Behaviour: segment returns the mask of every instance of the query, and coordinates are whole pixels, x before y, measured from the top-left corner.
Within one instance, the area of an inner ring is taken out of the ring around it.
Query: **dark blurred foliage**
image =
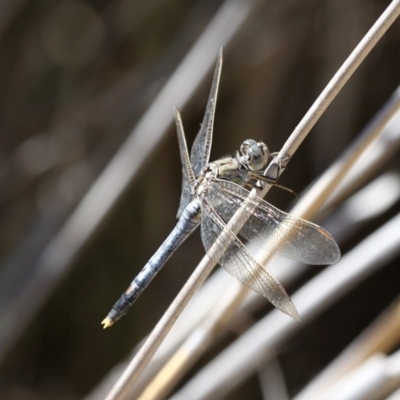
[[[4,0],[0,6],[0,223],[0,255],[5,265],[29,265],[57,232],[128,135],[139,118],[215,14],[222,2],[159,0],[140,2],[129,0],[50,1]],[[111,329],[103,331],[99,325],[113,303],[174,226],[181,185],[181,170],[176,137],[171,127],[169,134],[143,167],[140,177],[133,183],[106,222],[80,256],[23,335],[8,351],[1,365],[0,397],[10,399],[78,399],[91,390],[101,379],[153,326],[204,253],[197,233],[186,242],[135,305],[130,314]],[[273,151],[277,151],[333,74],[387,5],[388,1],[298,0],[259,1],[258,9],[224,51],[224,63],[217,112],[212,158],[234,152],[245,138],[264,139]],[[325,114],[296,155],[281,183],[299,192],[330,165],[396,88],[400,80],[400,24],[396,22]],[[210,77],[182,113],[189,144],[193,140],[201,121],[211,81]],[[301,370],[307,357],[298,353],[292,361],[284,359],[297,385],[296,371]],[[12,281],[0,282],[3,287],[30,279],[30,269],[15,268]],[[268,199],[282,208],[293,198],[275,190]],[[318,362],[309,368],[311,376],[318,366]]]

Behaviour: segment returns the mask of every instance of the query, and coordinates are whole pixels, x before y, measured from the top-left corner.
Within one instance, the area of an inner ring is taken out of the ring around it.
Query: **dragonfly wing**
[[[193,198],[192,189],[195,183],[195,179],[194,175],[190,161],[188,150],[181,117],[179,111],[175,108],[175,119],[176,123],[179,146],[182,165],[182,189],[179,210],[178,208],[177,218],[179,218],[183,211]]]
[[[227,228],[225,223],[218,215],[212,206],[203,200],[202,209],[201,237],[208,256],[223,267],[227,272],[259,294],[267,298],[274,306],[295,319],[299,319],[297,311],[290,298],[281,284],[269,274],[265,267],[257,262],[248,250],[232,231]]]
[[[205,114],[202,122],[201,127],[193,144],[191,152],[191,162],[193,169],[194,175],[198,176],[208,163],[210,156],[212,141],[213,128],[216,105],[219,84],[222,66],[222,50],[221,48],[215,70],[211,89],[206,108]]]
[[[335,241],[329,233],[317,225],[284,212],[258,197],[248,203],[250,216],[246,223],[240,231],[240,235],[268,251],[272,251],[276,254],[286,258],[297,260],[308,264],[319,265],[327,265],[335,263],[340,259],[340,250]],[[241,186],[229,181],[218,180],[209,188],[208,199],[225,222],[229,221],[240,205],[248,196],[249,192]]]

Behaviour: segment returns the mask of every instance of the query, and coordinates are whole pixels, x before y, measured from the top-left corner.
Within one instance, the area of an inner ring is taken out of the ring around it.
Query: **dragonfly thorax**
[[[266,167],[270,158],[270,154],[267,146],[262,142],[257,142],[252,139],[246,139],[242,144],[240,148],[241,158],[241,163],[245,165],[249,169],[253,171],[258,171]]]
[[[257,142],[251,138],[242,143],[240,150],[235,157],[230,156],[226,156],[212,162],[208,163],[206,167],[196,179],[194,190],[197,195],[206,195],[208,186],[212,184],[215,179],[219,179],[228,180],[245,187],[250,182],[252,182],[251,186],[260,179],[259,172],[267,166],[270,156],[267,146],[262,142]]]
[[[214,169],[209,169],[212,164],[208,164],[208,168],[201,174],[197,177],[196,182],[194,189],[195,193],[199,196],[205,196],[207,193],[210,183],[211,185],[216,176],[216,173]]]

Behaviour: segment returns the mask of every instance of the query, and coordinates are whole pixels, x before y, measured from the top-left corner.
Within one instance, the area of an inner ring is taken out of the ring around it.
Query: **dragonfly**
[[[327,265],[335,263],[340,259],[340,250],[332,236],[320,226],[284,212],[257,196],[249,196],[251,188],[259,189],[264,183],[276,184],[276,180],[267,176],[264,172],[272,156],[264,143],[249,139],[245,140],[236,155],[224,157],[209,163],[212,140],[216,103],[222,66],[222,52],[220,52],[215,69],[210,93],[201,127],[196,137],[189,155],[181,117],[179,111],[175,109],[175,116],[183,175],[181,199],[177,215],[178,221],[172,232],[114,305],[102,324],[105,329],[124,316],[132,305],[175,251],[197,227],[201,225],[201,239],[208,256],[241,282],[269,300],[274,306],[295,319],[299,319],[298,312],[284,288],[268,271],[266,267],[257,261],[238,236],[239,235],[266,250],[283,257],[315,265]],[[238,235],[230,225],[230,220],[240,208],[246,220],[238,229]]]

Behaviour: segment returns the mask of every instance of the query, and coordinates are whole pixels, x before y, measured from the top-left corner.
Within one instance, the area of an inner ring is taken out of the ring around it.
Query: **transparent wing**
[[[183,211],[193,198],[192,189],[195,183],[195,179],[193,171],[191,165],[186,141],[182,122],[181,117],[179,111],[175,108],[175,119],[176,123],[180,154],[182,165],[182,189],[179,210],[178,208],[177,218],[179,218]]]
[[[259,294],[267,298],[274,306],[295,319],[299,319],[297,311],[290,298],[281,284],[268,273],[265,267],[258,263],[252,256],[248,250],[236,236],[233,232],[228,229],[223,221],[217,214],[211,205],[207,203],[207,200],[203,200],[202,209],[201,237],[208,256],[223,267],[227,272]]]
[[[240,231],[240,235],[268,251],[272,251],[283,257],[300,261],[304,263],[318,265],[328,265],[337,262],[340,258],[340,250],[335,241],[329,233],[317,225],[283,212],[260,198],[258,198],[249,202],[250,216],[246,223]],[[233,182],[218,180],[209,188],[208,200],[225,222],[229,221],[240,205],[250,195],[247,190]]]
[[[221,48],[214,73],[213,81],[202,124],[200,129],[193,144],[191,152],[191,163],[195,177],[196,175],[197,177],[209,161],[212,142],[213,127],[216,105],[217,96],[221,72],[222,66],[222,50]]]

